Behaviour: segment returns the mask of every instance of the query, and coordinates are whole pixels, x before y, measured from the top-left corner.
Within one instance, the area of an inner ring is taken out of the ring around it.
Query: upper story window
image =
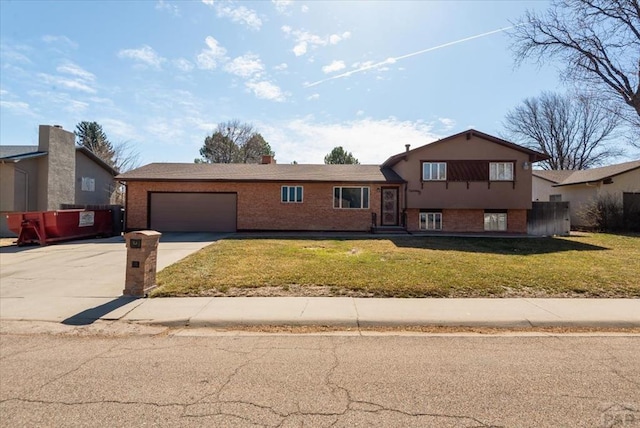
[[[369,187],[334,187],[334,208],[347,209],[369,209]]]
[[[491,162],[489,165],[489,181],[513,181],[514,177],[513,162]]]
[[[447,178],[447,170],[445,162],[424,162],[422,165],[422,177],[423,181],[445,181]]]
[[[303,203],[303,186],[281,186],[281,202],[286,203]]]
[[[90,177],[82,177],[81,180],[81,189],[82,191],[93,192],[95,191],[95,179]]]

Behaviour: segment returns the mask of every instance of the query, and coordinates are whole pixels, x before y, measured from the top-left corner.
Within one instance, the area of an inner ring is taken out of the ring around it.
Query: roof
[[[11,161],[16,162],[20,160],[25,159],[42,156],[46,155],[46,152],[42,152],[38,151],[38,146],[31,146],[9,145],[0,145],[0,161]]]
[[[428,145],[444,143],[444,142],[452,140],[466,134],[469,138],[473,136],[519,151],[528,154],[531,162],[535,162],[549,159],[548,155],[542,153],[516,144],[499,138],[473,129],[470,129],[459,133],[427,144],[416,148],[409,151],[400,153],[389,158],[383,164],[384,167],[389,167],[394,165],[405,157],[406,154],[420,149]]]
[[[573,170],[532,170],[532,174],[537,177],[551,182],[555,184],[560,183],[566,179],[576,171]]]
[[[403,179],[394,171],[388,168],[383,168],[378,165],[350,165],[264,164],[207,164],[185,163],[152,163],[119,175],[115,178],[122,181],[256,181],[319,182],[379,182],[404,183]]]
[[[18,162],[22,160],[44,156],[48,154],[48,152],[38,150],[38,146],[30,145],[0,145],[0,161],[11,162]],[[119,172],[112,167],[86,147],[76,146],[76,151],[80,151],[100,166],[115,176]]]
[[[627,162],[603,167],[574,171],[569,177],[558,183],[554,186],[562,186],[585,183],[602,181],[627,172],[640,168],[640,160]]]

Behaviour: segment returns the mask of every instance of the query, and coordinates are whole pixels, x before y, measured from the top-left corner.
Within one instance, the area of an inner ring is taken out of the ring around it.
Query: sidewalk
[[[217,297],[139,299],[120,297],[115,299],[100,298],[48,297],[44,299],[12,299],[11,305],[3,304],[0,314],[3,320],[19,320],[50,321],[73,325],[86,325],[101,320],[169,326],[210,327],[224,327],[266,325],[327,326],[346,328],[399,326],[454,326],[510,328],[537,327],[584,327],[617,328],[640,327],[640,299],[486,299],[482,298],[464,299],[405,299],[326,297]]]

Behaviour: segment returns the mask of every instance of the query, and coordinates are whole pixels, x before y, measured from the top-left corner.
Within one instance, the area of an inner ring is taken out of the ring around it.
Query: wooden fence
[[[528,234],[538,236],[552,236],[556,235],[563,236],[568,236],[570,232],[569,202],[533,202],[532,209],[528,211],[527,218]]]

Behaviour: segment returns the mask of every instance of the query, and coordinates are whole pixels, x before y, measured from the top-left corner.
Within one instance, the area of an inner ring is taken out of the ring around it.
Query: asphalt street
[[[0,336],[0,426],[15,427],[50,426],[94,426],[339,427],[366,426],[396,427],[640,427],[640,337],[631,335],[443,335],[363,333],[359,332],[316,335],[274,335],[211,332],[207,330],[187,329],[183,330],[159,330],[150,334],[71,334],[5,333]]]

